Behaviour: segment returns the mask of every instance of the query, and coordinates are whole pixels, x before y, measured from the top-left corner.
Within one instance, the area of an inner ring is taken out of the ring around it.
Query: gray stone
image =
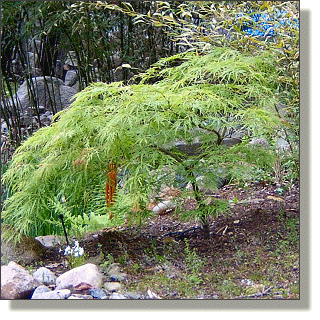
[[[114,292],[114,294],[113,292],[109,298],[110,299],[127,299],[127,297],[121,294]]]
[[[78,91],[74,88],[64,85],[63,81],[59,79],[54,77],[45,76],[33,77],[30,85],[33,89],[37,107],[42,106],[51,111],[59,111],[69,106],[72,102],[73,97]],[[9,99],[9,104],[14,105],[18,105],[23,112],[29,107],[33,107],[33,100],[29,90],[27,80],[19,88],[15,96],[13,97],[13,101]]]
[[[73,294],[67,299],[85,299],[83,300],[93,299],[93,296],[89,295]]]
[[[39,67],[39,61],[38,56],[36,53],[32,52],[28,52],[27,57],[28,71],[30,72],[31,76],[40,76],[42,73],[41,69]]]
[[[94,288],[100,288],[102,285],[102,274],[98,270],[97,266],[89,263],[82,266],[74,268],[59,276],[56,281],[56,289],[60,289],[74,287],[84,282],[90,285]]]
[[[77,72],[74,70],[70,70],[66,72],[65,79],[64,83],[66,86],[73,87],[76,83],[78,79],[78,77]]]
[[[103,289],[97,288],[93,288],[88,291],[89,295],[91,295],[93,298],[100,299],[104,296],[106,295],[106,293]]]
[[[105,284],[104,282],[104,287],[107,291],[111,292],[115,292],[120,290],[122,287],[122,285],[118,282],[106,282]]]
[[[33,273],[33,277],[41,283],[42,283],[45,285],[55,284],[56,278],[56,277],[53,272],[52,272],[48,269],[44,267],[42,267]]]
[[[250,145],[257,146],[269,147],[269,143],[267,139],[265,138],[253,138],[249,143]]]
[[[40,284],[37,280],[32,277],[23,267],[12,261],[6,266],[1,266],[1,299],[23,299],[30,298],[33,292]]]
[[[112,263],[107,270],[107,272],[111,281],[122,281],[126,279],[126,274],[121,272],[120,268],[120,264],[116,263]]]
[[[281,137],[279,137],[276,142],[276,146],[277,150],[282,151],[288,151],[290,150],[290,146],[287,140]]]
[[[144,297],[141,293],[133,292],[127,292],[123,295],[128,299],[135,299],[135,300],[139,299],[143,299]]]
[[[39,286],[34,292],[31,298],[32,299],[67,299],[70,297],[71,293],[71,291],[67,289],[58,290],[52,291],[48,288],[44,286]]]
[[[65,65],[73,67],[78,67],[77,58],[75,51],[69,51],[67,55],[66,62],[65,60]]]
[[[64,242],[62,236],[52,235],[49,235],[45,236],[39,236],[34,239],[38,240],[44,247],[50,248],[55,247],[55,246],[60,244]]]

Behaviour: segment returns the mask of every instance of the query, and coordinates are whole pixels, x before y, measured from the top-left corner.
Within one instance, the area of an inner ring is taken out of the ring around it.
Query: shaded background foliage
[[[13,142],[18,146],[23,138],[20,121],[21,111],[16,104],[10,108],[7,101],[8,97],[12,97],[21,83],[26,79],[32,92],[31,79],[33,75],[30,69],[35,63],[37,67],[36,74],[64,79],[66,71],[62,67],[66,60],[70,58],[69,51],[73,52],[71,59],[79,76],[79,90],[94,82],[101,81],[109,83],[120,79],[126,81],[134,75],[145,70],[158,60],[186,50],[201,50],[210,44],[216,46],[227,46],[254,54],[255,50],[272,50],[277,56],[282,75],[281,83],[288,94],[282,102],[288,106],[288,111],[296,121],[295,130],[298,130],[299,82],[299,26],[298,21],[299,5],[297,1],[284,2],[276,1],[231,2],[227,1],[133,1],[129,2],[113,1],[76,2],[70,1],[1,1],[2,22],[1,29],[1,70],[2,74],[1,109],[2,116],[6,121]],[[37,53],[37,61],[30,61],[36,57],[28,55],[29,50]],[[34,110],[39,107],[34,100]]]

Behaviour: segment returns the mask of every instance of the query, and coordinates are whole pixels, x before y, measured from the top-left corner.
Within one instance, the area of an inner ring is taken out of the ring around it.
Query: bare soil
[[[149,288],[163,299],[201,298],[208,299],[299,299],[299,184],[285,184],[280,193],[276,185],[271,183],[251,183],[246,186],[230,185],[223,187],[215,197],[230,200],[231,208],[229,213],[210,220],[210,239],[204,239],[200,223],[196,221],[182,221],[177,213],[171,212],[151,218],[140,226],[123,226],[116,228],[108,228],[87,235],[79,242],[86,252],[88,260],[100,264],[102,272],[108,263],[119,262],[127,277],[123,284],[128,291],[144,291]],[[68,270],[62,256],[53,251],[47,254],[44,265],[49,266],[57,275]],[[185,199],[185,211],[197,207],[194,198]]]

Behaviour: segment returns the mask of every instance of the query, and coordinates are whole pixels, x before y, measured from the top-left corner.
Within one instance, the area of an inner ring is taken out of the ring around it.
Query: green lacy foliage
[[[202,55],[190,52],[161,60],[143,75],[139,84],[125,85],[119,82],[110,84],[95,83],[78,93],[72,106],[56,115],[51,126],[39,130],[16,150],[10,167],[3,177],[5,184],[9,187],[11,196],[7,199],[2,216],[3,222],[16,227],[21,233],[33,236],[51,233],[63,233],[58,216],[64,214],[67,227],[76,230],[88,230],[91,224],[98,226],[111,225],[104,200],[106,170],[109,163],[116,163],[123,178],[117,190],[116,202],[113,208],[115,215],[113,224],[122,224],[124,212],[130,213],[132,208],[141,208],[135,215],[143,218],[150,194],[161,181],[157,178],[164,166],[182,168],[188,180],[195,183],[196,173],[224,168],[239,177],[249,172],[252,165],[266,167],[272,164],[272,152],[247,145],[250,137],[267,135],[271,139],[282,125],[274,107],[277,102],[278,77],[273,56],[266,51],[254,56],[242,54],[238,51],[225,48],[217,48]],[[230,130],[244,130],[248,135],[241,144],[229,148],[222,143]],[[178,141],[189,143],[200,141],[199,147],[193,153],[183,152],[173,144]],[[175,67],[167,67],[175,59],[181,64]]]

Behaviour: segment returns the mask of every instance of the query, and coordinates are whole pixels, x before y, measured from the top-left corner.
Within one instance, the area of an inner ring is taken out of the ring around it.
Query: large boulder
[[[39,76],[31,79],[31,81],[24,81],[17,91],[13,99],[15,101],[9,100],[9,105],[14,105],[19,107],[23,113],[28,110],[32,110],[32,107],[36,104],[37,107],[42,106],[47,110],[51,111],[54,113],[63,109],[67,107],[72,103],[73,97],[78,91],[75,88],[65,85],[62,80],[54,77],[44,76]]]
[[[33,292],[40,284],[40,283],[29,274],[27,270],[26,270],[21,266],[12,261],[8,265],[4,266],[1,266],[1,299],[26,299],[30,298]]]
[[[18,231],[14,230],[13,228],[9,228],[2,224],[1,229],[1,264],[5,264],[9,261],[13,261],[17,263],[22,263],[29,264],[37,261],[41,261],[45,254],[47,250],[40,242],[35,239],[31,237],[20,234],[21,239],[18,243],[12,239],[7,240],[6,236],[12,232],[18,236]]]
[[[98,270],[97,266],[93,264],[90,263],[74,268],[59,276],[56,280],[56,289],[54,290],[63,289],[74,288],[82,283],[87,284],[93,288],[100,288],[103,282],[102,279],[102,274]]]

